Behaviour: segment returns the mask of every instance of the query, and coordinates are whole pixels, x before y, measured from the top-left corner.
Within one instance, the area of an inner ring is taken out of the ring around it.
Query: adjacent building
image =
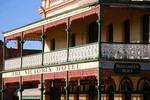
[[[150,35],[150,1],[134,0],[129,1],[121,0],[82,0],[42,0],[42,6],[38,10],[43,19],[29,24],[3,33],[4,35],[4,45],[6,45],[6,41],[15,40],[17,41],[17,48],[20,48],[20,57],[9,59],[5,59],[5,47],[4,50],[4,64],[2,74],[2,100],[7,91],[4,92],[4,86],[15,83],[19,86],[19,90],[17,89],[12,92],[11,93],[15,99],[32,100],[30,99],[39,100],[150,100]],[[42,49],[41,53],[24,56],[24,52],[23,47],[24,41],[42,41]],[[34,84],[29,87],[22,87],[29,83]],[[21,41],[20,47],[18,41]],[[13,97],[8,99],[13,100]]]

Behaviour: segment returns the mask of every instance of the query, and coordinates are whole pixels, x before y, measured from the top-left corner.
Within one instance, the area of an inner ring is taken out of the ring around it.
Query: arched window
[[[131,100],[131,93],[130,95],[129,91],[132,91],[133,87],[132,82],[128,77],[124,77],[120,83],[119,87],[120,85],[119,89],[120,87],[120,91],[124,93],[125,96],[125,100]]]

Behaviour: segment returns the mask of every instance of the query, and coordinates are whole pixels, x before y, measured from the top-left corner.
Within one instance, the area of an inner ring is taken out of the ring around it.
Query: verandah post
[[[45,37],[44,28],[44,24],[42,27],[42,67],[44,64],[44,45]]]
[[[2,100],[4,100],[4,91],[5,93],[4,86],[4,78],[2,78],[2,88],[1,92],[2,98],[1,96]]]
[[[23,43],[24,45],[23,36],[23,32],[21,32],[21,42],[20,40],[21,46],[21,68],[22,70],[23,60]]]
[[[99,6],[100,4],[99,9],[99,13],[98,11],[99,14],[98,19],[97,23],[98,21],[98,46],[99,44],[98,52],[99,50],[98,55],[98,61],[99,59],[100,60],[101,56],[101,30],[102,16],[102,11],[101,0],[98,0]],[[98,100],[101,100],[101,69],[100,62],[101,61],[99,61],[98,72],[98,87],[97,85],[98,93]]]
[[[22,85],[22,76],[20,76],[20,83],[19,87],[20,95],[20,100],[22,100],[22,94],[23,90]]]
[[[70,17],[68,17],[67,24],[67,30],[66,28],[67,34],[67,63],[69,60],[69,43],[70,31],[71,31],[70,26]],[[69,100],[69,92],[68,79],[68,71],[66,71],[66,88],[65,86],[66,92],[66,100]]]
[[[3,49],[3,72],[5,69],[5,53],[6,47],[5,38],[4,36]],[[1,96],[2,100],[4,100],[4,91],[5,93],[4,86],[4,78],[2,78],[2,87],[1,94],[2,98]]]
[[[43,100],[43,93],[44,89],[43,84],[43,74],[41,74],[41,81],[40,79],[41,87],[40,89],[41,93],[41,100]]]
[[[66,100],[69,100],[69,91],[68,78],[68,71],[66,71],[66,88],[65,86],[66,92]]]
[[[69,60],[69,46],[70,34],[71,29],[70,28],[70,17],[68,17],[67,26],[67,30],[66,28],[67,34],[67,63]]]

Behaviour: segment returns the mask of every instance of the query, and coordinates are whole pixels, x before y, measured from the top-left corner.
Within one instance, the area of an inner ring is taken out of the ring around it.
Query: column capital
[[[21,92],[25,90],[21,88],[23,87],[20,88],[17,90]]]
[[[97,23],[103,23],[103,20],[97,20]]]
[[[43,91],[46,89],[42,87],[38,90]],[[43,84],[42,82],[41,84]]]
[[[6,91],[3,89],[0,91],[4,93]]]
[[[42,35],[41,38],[46,38],[46,36],[44,35]]]
[[[69,85],[68,87],[64,87],[65,90],[70,90],[70,89]]]

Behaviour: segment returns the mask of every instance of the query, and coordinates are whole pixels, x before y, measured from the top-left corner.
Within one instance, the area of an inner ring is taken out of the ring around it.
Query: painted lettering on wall
[[[12,72],[12,75],[13,77],[18,76],[35,75],[37,74],[41,74],[44,73],[42,74],[47,73],[61,72],[65,71],[78,70],[80,69],[78,65],[79,64],[73,64],[69,65],[65,65],[52,67],[40,68],[35,69],[31,69],[27,70],[19,71]]]

